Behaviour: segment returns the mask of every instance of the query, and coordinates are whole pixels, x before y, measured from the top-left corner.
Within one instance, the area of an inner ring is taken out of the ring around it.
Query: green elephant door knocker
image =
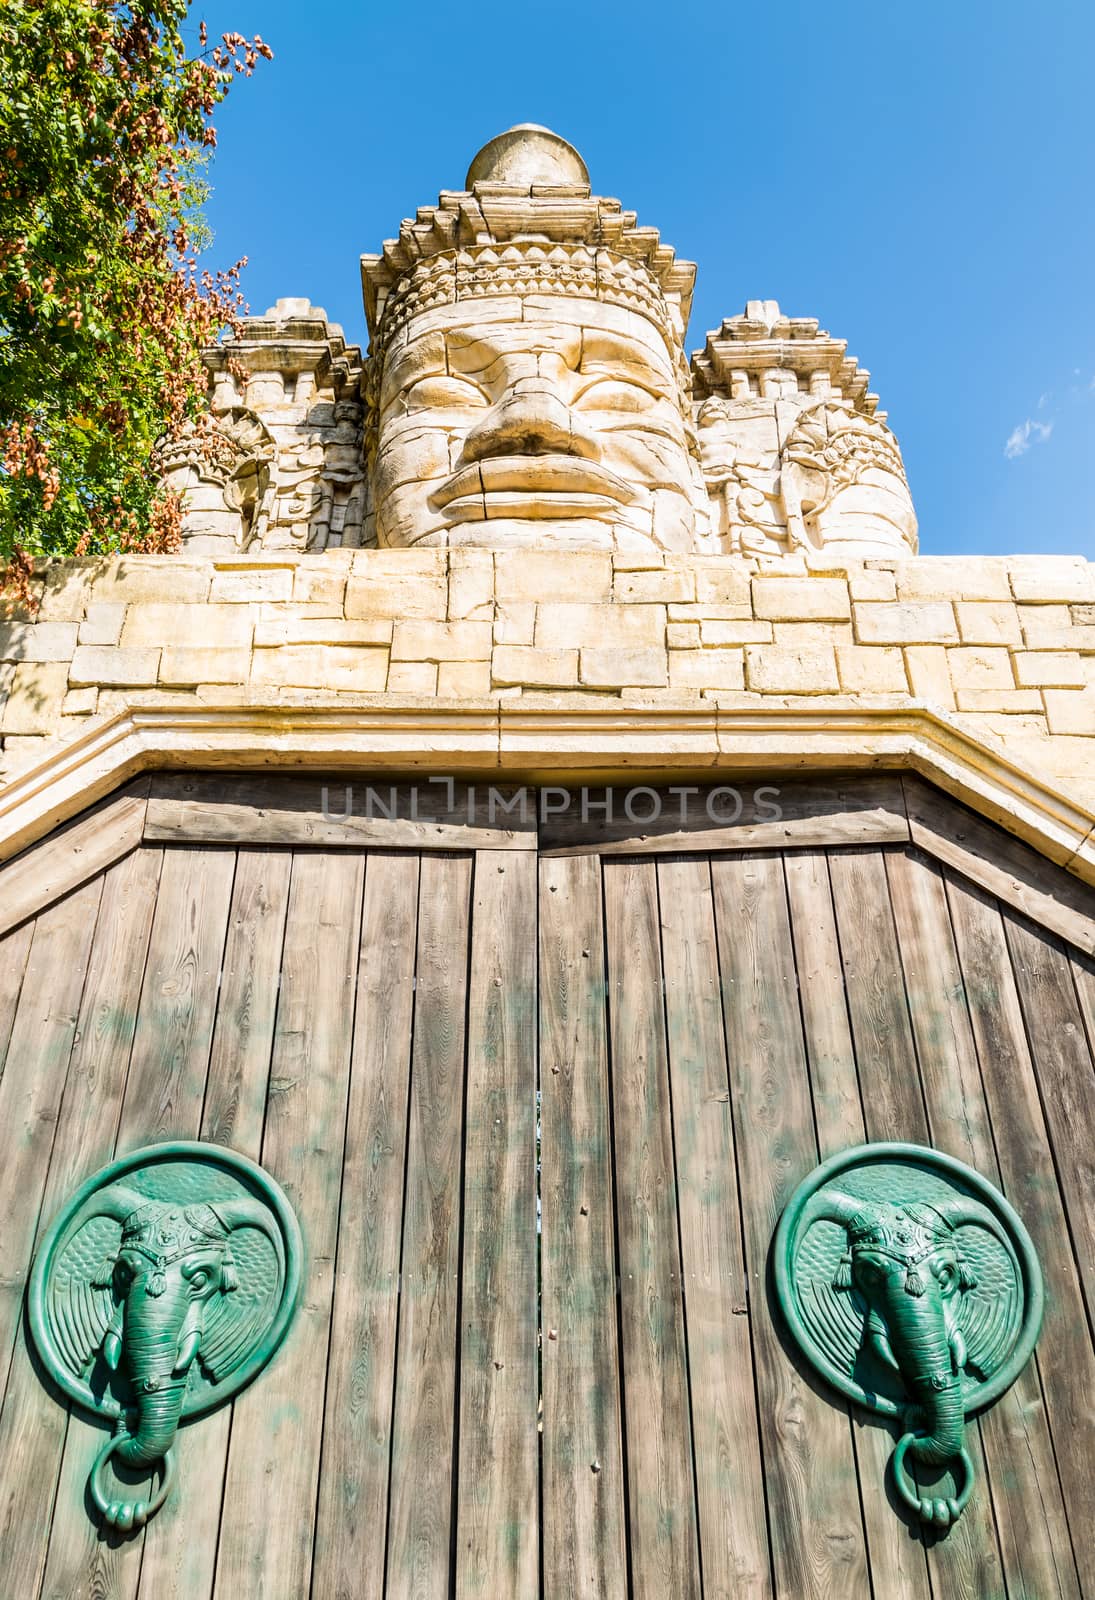
[[[964,1441],[966,1416],[991,1404],[1009,1387],[1029,1359],[1040,1330],[1044,1297],[1040,1270],[1028,1232],[1006,1199],[974,1170],[934,1149],[892,1142],[851,1148],[818,1167],[795,1191],[779,1223],[774,1246],[775,1291],[792,1335],[812,1367],[857,1404],[901,1423],[904,1430],[892,1456],[893,1482],[902,1501],[923,1522],[945,1530],[961,1515],[972,1493],[974,1468]],[[949,1496],[920,1490],[911,1470],[918,1465],[925,1475],[953,1468],[956,1490]]]
[[[98,1172],[74,1194],[43,1240],[30,1280],[29,1319],[34,1344],[50,1376],[76,1405],[115,1424],[92,1469],[88,1492],[104,1523],[124,1534],[143,1526],[167,1499],[174,1473],[176,1431],[181,1421],[215,1409],[253,1379],[282,1343],[293,1316],[301,1284],[302,1248],[299,1226],[283,1191],[259,1166],[233,1151],[203,1142],[171,1142],[139,1150]],[[127,1471],[142,1488],[121,1485],[115,1467]],[[156,1477],[159,1487],[149,1496],[142,1481]]]

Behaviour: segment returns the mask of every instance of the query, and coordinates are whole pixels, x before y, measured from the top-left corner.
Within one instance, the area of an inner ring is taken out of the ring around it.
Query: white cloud
[[[1004,446],[1004,454],[1009,459],[1014,459],[1026,453],[1032,444],[1047,442],[1053,430],[1053,422],[1042,423],[1029,418],[1013,429]]]

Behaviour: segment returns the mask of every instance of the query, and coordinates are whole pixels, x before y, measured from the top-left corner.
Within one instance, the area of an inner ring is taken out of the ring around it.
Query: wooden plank
[[[904,783],[912,840],[918,847],[998,897],[1001,901],[1090,954],[1095,953],[1095,890],[1005,832],[918,779],[906,777]]]
[[[237,860],[199,1137],[229,1146],[257,1161],[260,1153],[289,892],[292,857],[286,852],[244,851]],[[145,1537],[137,1600],[185,1600],[210,1593],[213,1582],[232,1410],[224,1406],[187,1433],[179,1450],[176,1488]]]
[[[159,870],[159,852],[136,851],[106,872],[75,1035],[48,1171],[40,1217],[39,1236],[79,1184],[112,1157],[127,1072]],[[115,1574],[125,1558],[103,1543],[95,1550],[94,1531],[85,1513],[85,1483],[92,1460],[105,1439],[105,1431],[76,1414],[70,1417],[29,1359],[21,1330],[0,1430],[0,1501],[17,1505],[20,1513],[4,1536],[5,1569],[19,1575],[17,1592],[35,1596],[44,1567],[47,1594],[71,1591],[91,1570],[91,1575]],[[67,1551],[79,1542],[79,1553],[68,1572],[71,1585],[54,1581]],[[49,1525],[55,1490],[61,1513]],[[6,1464],[10,1463],[18,1478],[7,1481]]]
[[[414,997],[419,867],[417,854],[387,855],[371,854],[366,875],[341,1211],[340,1217],[312,1591],[317,1596],[354,1596],[356,1600],[383,1600],[399,1286],[400,1254]]]
[[[2,1075],[34,929],[34,922],[27,922],[0,939],[0,1078]]]
[[[817,846],[826,844],[907,841],[909,834],[900,777],[885,775],[828,780],[759,779],[712,787],[682,786],[659,788],[574,789],[565,806],[550,797],[561,791],[545,790],[541,800],[540,844],[545,856],[588,853],[605,855]]]
[[[945,871],[948,901],[991,1121],[1003,1189],[1030,1231],[1042,1268],[1047,1289],[1045,1319],[1036,1358],[1083,1593],[1095,1593],[1095,1488],[1090,1471],[1095,1395],[1095,1363],[1065,1211],[1054,1173],[1053,1160],[999,908],[995,899],[964,879]],[[1041,1476],[1031,1492],[1042,1493]]]
[[[543,1588],[555,1600],[625,1600],[628,1590],[614,1230],[614,1183],[609,1105],[601,872],[597,857],[580,856],[540,863],[540,976],[543,1430]]]
[[[461,1303],[456,1595],[464,1600],[483,1595],[535,1595],[539,1585],[538,1473],[539,1439],[536,1049],[536,856],[480,850],[475,859],[468,1023],[464,1179],[464,1224]]]
[[[1050,1433],[1036,1367],[1032,1364],[978,1423],[987,1475],[959,1524],[934,1555],[938,1568],[954,1584],[954,1569],[960,1565],[968,1593],[980,1596],[1000,1584],[997,1538],[1007,1594],[1041,1600],[1080,1600]],[[956,1157],[999,1186],[1000,1176],[978,1060],[952,929],[941,866],[911,851],[890,856],[887,866],[932,1145]]]
[[[536,849],[536,790],[486,783],[467,785],[447,779],[397,784],[357,777],[161,773],[153,777],[144,837],[146,841],[330,848],[490,849]]]
[[[765,1277],[768,1254],[777,1219],[794,1189],[818,1162],[804,1052],[783,866],[778,856],[742,854],[714,860],[712,869],[725,1028],[742,1202],[745,1252],[769,1522],[777,1595],[798,1600],[866,1600],[871,1593],[847,1408],[814,1386],[788,1357],[767,1303]]]
[[[820,1155],[823,1160],[866,1141],[866,1136],[827,861],[821,853],[789,854],[784,861],[803,1024]],[[862,1408],[852,1407],[853,1436],[871,1571],[886,1574],[887,1600],[927,1600],[930,1588],[924,1548],[896,1512],[889,1493],[889,1462],[894,1440],[878,1417]]]
[[[604,887],[609,986],[610,1049],[621,1292],[621,1321],[632,1587],[636,1600],[671,1595],[680,1600],[701,1595],[683,1301],[668,1082],[655,864],[623,860],[604,863]]]
[[[884,858],[878,850],[849,850],[830,853],[829,867],[867,1134],[872,1141],[894,1140],[927,1143],[927,1123],[891,906]]]
[[[175,1136],[178,1127],[190,1128],[194,1138],[201,1118],[235,865],[235,852],[223,850],[167,850],[164,855],[131,1066],[131,1076],[144,1087],[141,1096],[127,1094],[118,1139],[119,1153]]]
[[[1095,959],[1073,952],[1070,958],[1081,1012],[1085,1025],[1089,1050],[1095,1059]],[[2,1043],[2,1029],[0,1029],[0,1043]]]
[[[34,844],[0,869],[0,935],[88,882],[142,842],[149,778],[143,776],[42,841]]]
[[[310,851],[294,856],[262,1151],[262,1165],[283,1186],[297,1214],[306,1241],[302,1297],[287,1342],[258,1383],[241,1393],[234,1405],[214,1596],[234,1600],[243,1595],[306,1595],[309,1591],[323,1409],[348,1090],[354,1001],[361,923],[364,860]]]
[[[0,1089],[0,1124],[8,1142],[0,1172],[0,1213],[5,1222],[0,1232],[0,1372],[7,1378],[33,1242],[36,1234],[60,1104],[67,1075],[103,884],[99,877],[38,917],[32,939]]]
[[[1073,1243],[1089,1327],[1095,1328],[1095,1142],[1091,1139],[1092,1061],[1068,956],[1057,940],[1008,909],[1004,915],[1005,931],[1055,1164]]]
[[[387,1592],[436,1600],[449,1595],[454,1456],[464,1074],[465,1022],[472,862],[470,857],[428,857],[421,866],[416,1000],[411,1075],[411,1100],[402,1247],[402,1289],[399,1322],[386,1582]]]
[[[682,1267],[685,1291],[689,1381],[704,1594],[764,1600],[772,1591],[736,1165],[728,1082],[710,868],[706,859],[662,859],[657,867]]]

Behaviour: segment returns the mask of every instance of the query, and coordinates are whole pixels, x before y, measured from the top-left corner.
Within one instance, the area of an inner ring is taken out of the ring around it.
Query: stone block
[[[838,645],[836,650],[838,674],[841,687],[850,693],[903,693],[908,687],[903,653],[898,647],[878,646]]]
[[[538,605],[535,640],[537,646],[547,648],[573,648],[578,647],[625,649],[665,646],[666,607],[660,604],[624,605],[557,603]]]
[[[896,597],[896,580],[894,572],[871,570],[868,566],[862,568],[850,567],[848,574],[848,587],[851,600],[872,601],[893,601]]]
[[[613,595],[617,602],[636,602],[691,603],[696,599],[696,584],[694,571],[685,566],[675,565],[656,570],[617,571],[614,581]]]
[[[591,687],[622,687],[626,685],[650,687],[664,687],[668,680],[667,656],[664,647],[613,648],[584,647],[580,653],[580,682]]]
[[[1077,651],[1020,651],[1015,652],[1012,658],[1017,683],[1020,687],[1075,688],[1085,686],[1088,680],[1082,659]]]
[[[837,621],[849,619],[851,614],[848,584],[845,580],[829,577],[783,578],[759,575],[752,580],[752,598],[754,615],[760,619],[787,621]]]
[[[294,602],[329,607],[332,615],[342,615],[350,561],[333,559],[335,552],[329,552],[322,556],[303,559],[294,572],[292,595]]]
[[[913,697],[933,707],[953,710],[955,705],[954,692],[947,664],[947,651],[944,647],[935,645],[918,645],[905,648],[904,654],[909,683]]]
[[[391,641],[394,624],[389,620],[348,621],[338,617],[324,618],[302,617],[290,612],[255,624],[253,645],[255,649],[274,648],[287,645],[387,645]]]
[[[744,686],[744,649],[717,648],[693,652],[672,651],[668,656],[669,670],[669,688],[685,692],[712,690],[742,690]]]
[[[1028,648],[1041,649],[1070,649],[1095,653],[1095,624],[1078,622],[1074,618],[1083,608],[1047,603],[1043,608],[1034,605],[1018,607],[1023,638]]]
[[[699,649],[701,644],[701,633],[700,624],[696,622],[678,623],[668,622],[666,632],[666,641],[668,649]]]
[[[389,693],[405,693],[423,696],[433,696],[437,689],[438,668],[435,663],[429,662],[396,663],[392,662],[389,667],[388,677],[386,687]]]
[[[957,689],[1014,689],[1015,683],[1009,652],[1003,647],[961,647],[947,650],[947,665],[952,684]]]
[[[739,557],[712,557],[699,557],[695,559],[696,599],[701,603],[709,601],[718,604],[750,604],[751,564]]]
[[[449,558],[447,615],[449,620],[494,620],[494,556],[490,550],[451,550]]]
[[[175,556],[125,555],[110,559],[93,575],[92,592],[94,599],[107,601],[196,603],[205,601],[209,596],[214,570],[212,561],[190,560]]]
[[[243,605],[196,605],[161,603],[145,603],[128,607],[121,635],[122,646],[199,646],[223,648],[245,648],[251,645],[254,625],[252,609]]]
[[[0,627],[0,662],[35,662],[44,663],[69,662],[77,645],[78,625],[74,622],[1,622]]]
[[[268,568],[245,568],[241,570],[217,570],[213,576],[210,593],[210,601],[215,604],[238,604],[269,601],[288,601],[292,598],[294,573],[291,567],[280,566]]]
[[[612,560],[614,572],[621,573],[636,571],[651,571],[665,566],[664,554],[652,547],[647,549],[623,550],[613,552]]]
[[[702,646],[719,648],[750,643],[771,643],[774,636],[771,622],[740,619],[724,620],[704,618],[699,624]]]
[[[127,687],[153,686],[157,681],[161,650],[157,647],[91,646],[77,646],[68,676],[72,686]]]
[[[1013,558],[1009,564],[1012,592],[1016,601],[1041,604],[1052,603],[1077,603],[1095,600],[1095,565],[1080,557],[1040,555],[1028,557]]]
[[[6,740],[6,735],[50,735],[56,733],[62,705],[68,690],[68,663],[23,662],[14,667],[0,725]]]
[[[565,602],[606,603],[612,595],[612,557],[610,552],[590,551],[583,552],[562,549],[541,551],[529,550],[498,551],[495,555],[495,574],[496,596],[499,604]]]
[[[94,571],[92,563],[86,560],[62,560],[50,562],[39,567],[42,579],[42,589],[37,618],[39,622],[54,621],[79,622],[84,617]]]
[[[424,619],[441,621],[446,617],[448,606],[448,582],[445,567],[425,569],[410,567],[403,571],[391,572],[387,566],[391,558],[387,552],[380,552],[386,562],[374,570],[355,568],[347,584],[345,600],[345,615],[351,619]],[[416,552],[400,552],[413,557]]]
[[[923,557],[896,563],[880,563],[879,567],[889,567],[894,572],[898,601],[947,601],[961,598],[968,601],[1008,601],[1011,597],[1007,559],[1001,558],[954,557]],[[875,568],[875,562],[867,562],[868,568]]]
[[[486,621],[440,622],[412,621],[397,621],[394,628],[392,644],[392,660],[472,661],[489,659],[492,646],[492,624]]]
[[[87,605],[85,618],[79,625],[79,643],[93,645],[113,645],[119,643],[126,612],[126,604],[119,602],[93,601]]]
[[[198,646],[168,646],[162,649],[159,672],[159,682],[173,686],[195,686],[200,683],[246,683],[250,672],[251,652],[246,648],[209,648]]]
[[[851,621],[823,621],[819,622],[778,622],[771,624],[773,632],[772,642],[776,645],[795,649],[830,646],[839,644],[850,645],[855,642]]]
[[[707,602],[692,604],[670,604],[667,608],[668,622],[699,623],[710,621],[736,621],[753,622],[751,604],[747,601],[743,603],[721,603]],[[771,638],[770,624],[759,624],[770,629],[763,637]]]
[[[96,714],[99,693],[99,689],[89,687],[69,690],[62,703],[61,711],[63,716],[83,716]]]
[[[291,686],[312,689],[345,689],[365,692],[385,690],[388,669],[388,649],[382,647],[307,646],[287,646],[283,648],[256,651],[252,657],[251,682],[260,685]]]
[[[1095,738],[1095,686],[1090,686],[1081,690],[1047,689],[1043,693],[1048,727],[1051,734],[1077,735]]]
[[[578,651],[541,649],[524,646],[501,646],[495,645],[490,668],[494,684],[506,686],[518,685],[531,687],[564,688],[576,685],[578,681]]]
[[[440,698],[480,698],[489,694],[491,686],[491,667],[488,661],[442,661],[438,666],[437,686],[436,693]]]
[[[957,601],[954,606],[960,635],[963,643],[973,645],[984,644],[1021,645],[1022,635],[1018,615],[1014,604],[1006,601]]]
[[[959,637],[952,604],[948,602],[923,602],[893,603],[856,602],[852,608],[856,639],[863,644],[958,643]]]
[[[750,690],[767,694],[817,694],[837,692],[840,688],[834,647],[821,646],[799,649],[787,649],[771,646],[754,645],[746,647],[746,682]]]
[[[1039,714],[1043,710],[1041,694],[1036,690],[1012,688],[956,689],[957,709],[962,712],[973,712],[1023,714]]]
[[[536,615],[536,605],[531,602],[511,602],[504,605],[497,605],[494,619],[493,636],[495,645],[532,645],[534,636]]]

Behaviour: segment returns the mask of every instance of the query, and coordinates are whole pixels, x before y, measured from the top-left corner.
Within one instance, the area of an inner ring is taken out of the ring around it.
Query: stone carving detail
[[[902,1501],[919,1520],[945,1530],[961,1515],[973,1491],[974,1467],[964,1443],[965,1417],[995,1400],[1012,1383],[1030,1356],[1040,1329],[1043,1297],[1040,1270],[1027,1231],[1004,1197],[970,1168],[934,1150],[903,1144],[877,1144],[846,1151],[815,1170],[795,1192],[780,1222],[774,1249],[777,1295],[792,1334],[808,1360],[835,1386],[863,1407],[901,1421],[904,1430],[891,1459],[895,1486]],[[953,1493],[931,1492],[911,1477],[909,1457],[925,1478],[952,1464],[958,1469]]]
[[[286,1334],[300,1289],[301,1245],[297,1222],[281,1189],[251,1161],[226,1149],[202,1143],[173,1143],[143,1149],[99,1172],[75,1194],[45,1238],[31,1275],[30,1320],[35,1344],[47,1371],[69,1398],[95,1415],[113,1420],[115,1430],[96,1459],[89,1482],[90,1496],[103,1522],[123,1534],[143,1526],[165,1501],[173,1481],[176,1431],[181,1420],[218,1406],[245,1385],[270,1358]],[[119,1469],[139,1482],[158,1470],[160,1485],[150,1501],[118,1479]]]
[[[696,270],[616,200],[593,194],[579,153],[551,131],[525,124],[493,139],[474,157],[462,191],[443,193],[360,265],[370,344],[366,358],[307,300],[285,299],[208,354],[217,416],[248,409],[270,436],[272,447],[222,504],[208,478],[171,468],[171,486],[185,490],[184,539],[195,552],[247,548],[321,550],[336,545],[598,548],[754,555],[831,566],[852,557],[914,553],[916,520],[897,444],[868,388],[869,376],[814,319],[787,318],[773,301],[750,301],[744,315],[725,320],[688,365],[683,348]]]

